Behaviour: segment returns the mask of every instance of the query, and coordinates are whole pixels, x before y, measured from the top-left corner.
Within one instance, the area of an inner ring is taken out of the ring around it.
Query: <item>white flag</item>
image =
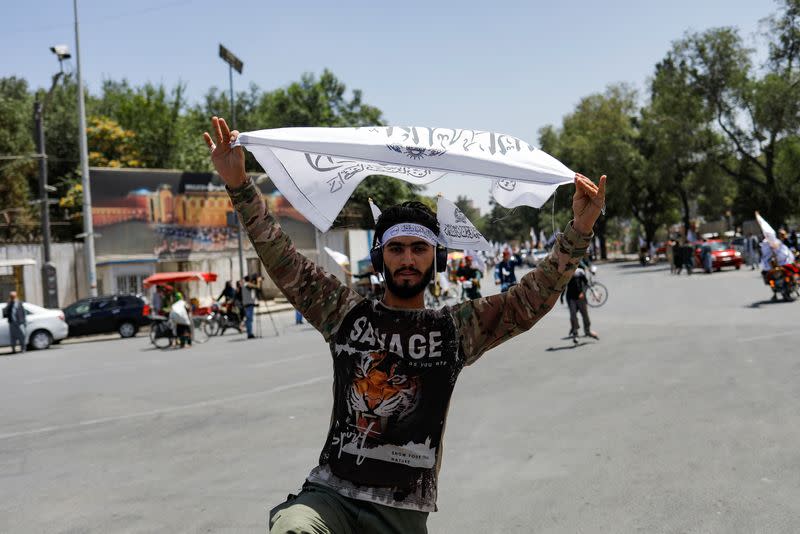
[[[439,195],[437,205],[437,217],[440,227],[439,239],[447,248],[464,250],[468,249],[490,251],[491,247],[483,236],[466,216],[455,204]]]
[[[778,245],[781,243],[777,236],[775,231],[771,225],[756,211],[755,214],[756,219],[765,238],[771,245]]]
[[[348,256],[340,252],[333,250],[326,246],[325,245],[324,249],[329,256],[339,265],[342,267],[348,266],[350,262]]]
[[[492,194],[496,201],[502,206],[508,208],[513,208],[525,205],[536,208],[540,208],[563,182],[557,184],[549,185],[534,184],[511,180],[495,180],[492,189]]]
[[[359,183],[369,175],[381,174],[398,178],[417,185],[429,184],[448,173],[469,175],[495,181],[494,191],[502,197],[497,200],[503,205],[541,205],[558,185],[572,182],[576,174],[550,155],[515,137],[486,131],[417,127],[364,127],[360,128],[285,128],[241,133],[237,141],[254,155],[280,191],[299,212],[323,232],[329,228]]]
[[[381,214],[381,210],[375,205],[372,199],[373,198],[368,198],[368,200],[371,211],[373,217],[373,221],[376,223]]]

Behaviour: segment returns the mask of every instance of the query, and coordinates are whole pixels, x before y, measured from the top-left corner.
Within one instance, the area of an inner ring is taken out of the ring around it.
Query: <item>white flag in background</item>
[[[329,256],[339,265],[343,267],[348,266],[350,262],[348,256],[342,253],[329,248],[329,247],[325,246],[324,249]]]
[[[776,232],[770,224],[756,211],[755,214],[756,219],[765,238],[771,245],[776,246],[780,245],[780,241],[777,237]]]
[[[491,246],[473,224],[455,204],[439,195],[437,205],[437,217],[440,227],[439,240],[448,248],[466,250],[483,250],[488,251],[492,250]]]
[[[323,232],[329,228],[359,183],[369,175],[387,175],[420,185],[428,184],[449,173],[473,176],[494,181],[493,193],[498,202],[507,207],[525,204],[539,208],[559,185],[573,182],[575,173],[550,155],[515,137],[497,133],[473,130],[415,127],[364,127],[360,128],[285,128],[241,133],[237,142],[252,153],[281,192],[299,212]]]
[[[370,197],[368,200],[371,211],[373,217],[373,221],[376,223],[381,214],[381,211],[376,205]]]

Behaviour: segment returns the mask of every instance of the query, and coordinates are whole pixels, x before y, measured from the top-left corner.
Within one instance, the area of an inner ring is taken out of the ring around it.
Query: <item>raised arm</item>
[[[298,252],[273,215],[269,213],[258,189],[245,173],[243,148],[239,147],[231,148],[230,144],[237,138],[239,132],[229,130],[224,120],[213,117],[212,127],[218,141],[214,143],[208,133],[204,133],[205,140],[212,152],[211,157],[217,171],[224,180],[233,204],[259,257],[273,281],[294,307],[299,310],[308,321],[323,334],[326,341],[330,340],[347,312],[361,300],[360,296]]]
[[[473,363],[486,351],[529,329],[551,309],[571,278],[580,260],[586,252],[592,237],[591,229],[605,204],[605,176],[601,177],[599,186],[594,185],[591,181],[581,175],[576,175],[576,191],[573,201],[574,219],[558,237],[549,255],[532,271],[524,276],[520,283],[510,288],[508,292],[463,303],[451,308],[459,332],[467,364]]]

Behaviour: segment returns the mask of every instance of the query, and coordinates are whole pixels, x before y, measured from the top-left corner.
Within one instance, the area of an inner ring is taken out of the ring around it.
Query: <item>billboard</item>
[[[236,229],[227,226],[227,218],[233,207],[220,178],[215,173],[195,173],[171,170],[100,168],[92,168],[90,173],[92,193],[92,211],[94,227],[102,237],[96,241],[97,255],[151,255],[164,260],[179,258],[198,253],[233,253],[238,247]],[[297,243],[298,248],[314,248],[314,229],[287,201],[267,178],[258,185],[271,212],[276,215],[284,228]],[[242,242],[246,249],[252,247],[246,237]]]

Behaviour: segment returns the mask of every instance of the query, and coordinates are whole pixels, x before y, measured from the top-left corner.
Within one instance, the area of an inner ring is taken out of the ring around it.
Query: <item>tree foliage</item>
[[[800,213],[800,0],[778,0],[778,10],[764,21],[768,58],[763,65],[755,65],[754,54],[736,28],[714,28],[685,34],[671,46],[655,66],[642,97],[626,83],[611,85],[605,91],[584,96],[560,123],[539,129],[540,146],[572,168],[596,179],[601,173],[609,176],[606,212],[594,226],[604,255],[609,220],[618,219],[617,228],[629,227],[632,218],[650,241],[658,229],[681,221],[686,228],[697,218],[711,220],[732,214],[735,220],[751,219],[753,210],[759,210],[775,225],[782,225]],[[134,85],[125,80],[106,80],[96,94],[87,94],[88,140],[92,165],[183,169],[189,171],[211,171],[210,159],[201,137],[212,115],[224,116],[240,130],[304,126],[349,127],[385,124],[381,110],[367,102],[359,89],[350,89],[328,69],[319,74],[308,73],[281,87],[267,92],[253,84],[236,93],[235,113],[231,113],[229,92],[212,86],[198,103],[187,102],[185,82],[171,87],[154,83]],[[38,213],[29,203],[38,193],[32,117],[33,100],[45,100],[45,90],[31,90],[23,79],[0,78],[0,157],[0,211],[5,240],[36,238]],[[52,220],[73,225],[53,227],[54,239],[68,239],[79,230],[81,200],[76,81],[67,74],[49,96],[44,117],[50,183],[57,187],[60,204],[53,208]],[[556,199],[539,210],[521,207],[510,211],[492,203],[490,212],[482,216],[461,196],[455,202],[489,239],[527,241],[531,228],[551,234],[551,210],[558,228],[569,220],[571,188],[562,188]],[[423,195],[421,187],[386,177],[370,177],[357,188],[336,224],[372,226],[367,200],[371,196],[381,208],[413,198],[434,206],[435,199]],[[249,153],[245,164],[252,173],[262,169]]]
[[[6,240],[26,239],[33,229],[34,213],[28,204],[30,189],[35,177],[36,161],[32,156],[35,151],[30,128],[32,117],[31,113],[33,100],[30,94],[25,80],[14,77],[0,79],[0,155],[10,158],[18,158],[0,160],[0,234]]]

